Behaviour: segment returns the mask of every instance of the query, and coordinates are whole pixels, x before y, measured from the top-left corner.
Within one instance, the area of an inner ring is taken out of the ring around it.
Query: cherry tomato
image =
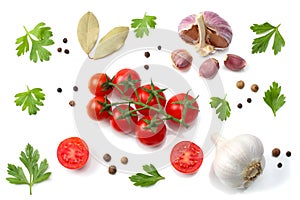
[[[127,112],[134,110],[133,108],[128,106],[129,105],[119,105],[113,109],[112,114],[110,118],[110,123],[113,128],[118,131],[126,134],[131,132],[134,130],[138,120],[138,117],[136,112],[133,112],[131,115]],[[122,118],[122,114],[123,114],[125,118],[123,118],[119,119],[121,116]]]
[[[201,148],[199,146],[192,142],[188,141],[184,141],[177,143],[173,148],[170,155],[170,160],[173,167],[178,171],[187,174],[195,173],[200,167],[203,161],[203,152]]]
[[[145,116],[138,121],[136,128],[136,135],[139,141],[143,144],[150,146],[156,146],[162,143],[166,135],[166,127],[163,121],[159,119],[157,119],[156,127],[151,128],[147,128],[149,124],[149,122],[154,118],[152,118],[149,116]]]
[[[159,107],[158,103],[158,101],[161,106],[163,110],[164,109],[166,102],[166,98],[162,90],[158,87],[152,84],[148,84],[140,87],[137,89],[138,98],[134,93],[133,95],[134,101],[139,101],[139,98],[141,102],[150,106],[158,108]],[[147,109],[142,109],[144,110],[139,110],[140,113],[146,116],[151,115],[157,114],[155,111]],[[136,105],[135,104],[136,109],[139,109],[143,107],[144,106]],[[157,96],[157,98],[155,97],[155,92],[158,97]],[[151,97],[151,101],[150,99]]]
[[[126,97],[131,97],[131,96],[134,92],[134,90],[140,87],[141,83],[141,79],[138,73],[134,70],[125,68],[116,73],[116,74],[113,79],[113,84],[115,84],[114,92],[117,96],[121,97],[123,96],[122,94],[123,92]],[[130,86],[131,83],[134,87],[134,89],[131,87]],[[120,91],[121,89],[122,93]]]
[[[64,140],[58,145],[57,152],[57,158],[61,165],[69,169],[79,169],[83,167],[87,163],[89,156],[89,150],[87,144],[81,139],[77,137],[71,137]]]
[[[88,114],[91,119],[100,121],[101,120],[109,118],[109,116],[110,116],[108,111],[111,111],[111,107],[107,108],[108,109],[103,111],[101,110],[105,107],[100,103],[106,103],[110,104],[110,101],[105,98],[106,97],[100,96],[99,97],[95,97],[89,101],[89,102],[86,107],[87,111]]]
[[[182,93],[174,96],[170,98],[168,102],[167,101],[166,110],[167,114],[168,114],[180,120],[182,119],[183,112],[185,107],[187,107],[185,117],[183,120],[185,124],[189,125],[197,118],[199,110],[198,111],[199,107],[197,101],[191,96],[187,94]],[[179,126],[179,123],[172,120],[168,120],[168,125],[171,124]]]
[[[104,96],[110,94],[112,91],[112,86],[108,84],[111,80],[109,76],[106,75],[108,74],[102,73],[95,73],[90,79],[88,85],[88,89],[89,87],[90,92],[96,96]]]

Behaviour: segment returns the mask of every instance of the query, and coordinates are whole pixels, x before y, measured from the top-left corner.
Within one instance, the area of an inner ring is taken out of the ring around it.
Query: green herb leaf
[[[35,88],[31,90],[27,87],[27,91],[26,92],[22,92],[15,95],[16,101],[15,99],[16,106],[22,106],[22,111],[23,111],[28,108],[28,111],[29,115],[35,115],[40,110],[38,107],[38,106],[42,106],[44,105],[42,101],[45,100],[45,94],[43,93],[41,88]]]
[[[144,34],[148,36],[149,35],[149,31],[148,27],[154,29],[156,25],[156,21],[155,23],[156,17],[154,16],[150,16],[145,13],[143,18],[141,19],[132,19],[131,27],[134,28],[134,32],[135,32],[137,38],[141,38],[145,35]]]
[[[280,24],[277,26],[275,27],[267,22],[263,24],[253,24],[250,28],[251,30],[257,34],[261,34],[266,33],[265,35],[254,39],[252,45],[252,54],[256,53],[260,53],[265,52],[268,46],[270,40],[275,33],[273,44],[272,47],[275,56],[276,55],[281,51],[281,48],[285,46],[285,42],[283,38],[278,29],[279,29]]]
[[[48,168],[48,164],[46,159],[44,159],[38,166],[38,161],[40,157],[38,150],[34,150],[34,148],[29,144],[26,145],[25,151],[21,151],[20,158],[19,158],[28,171],[29,175],[29,179],[27,179],[22,168],[23,167],[16,166],[12,164],[8,164],[7,170],[8,174],[12,177],[7,177],[6,179],[9,183],[14,184],[25,184],[29,185],[30,189],[30,196],[32,193],[32,186],[35,184],[42,182],[46,180],[50,177],[51,173],[52,172],[49,172],[45,173]]]
[[[143,170],[149,174],[138,173],[135,175],[130,176],[129,179],[133,182],[135,186],[147,187],[155,184],[159,181],[165,179],[164,177],[159,174],[157,170],[154,166],[155,165],[149,164],[151,165],[145,165],[143,166]]]
[[[16,44],[19,44],[16,49],[17,51],[17,55],[19,56],[24,55],[27,51],[28,53],[30,46],[29,41],[30,39],[31,43],[30,60],[36,63],[39,58],[42,63],[44,60],[47,61],[50,59],[51,53],[43,46],[49,46],[54,44],[54,40],[50,39],[53,35],[50,27],[46,27],[44,22],[42,22],[38,24],[30,31],[28,31],[25,26],[24,28],[26,32],[26,34],[25,35],[20,37],[16,40]]]
[[[211,97],[211,103],[210,101],[211,108],[215,108],[216,110],[216,114],[218,114],[218,118],[222,121],[226,121],[229,116],[230,118],[230,113],[231,109],[229,104],[226,100],[226,94],[225,97],[222,99],[218,97]]]
[[[285,97],[282,93],[280,96],[281,90],[281,86],[277,85],[279,84],[275,82],[273,82],[269,89],[269,90],[266,91],[265,94],[264,98],[263,98],[266,104],[271,108],[274,115],[276,118],[276,113],[285,103]]]

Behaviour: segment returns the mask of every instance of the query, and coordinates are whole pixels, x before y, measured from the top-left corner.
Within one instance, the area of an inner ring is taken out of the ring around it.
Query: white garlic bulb
[[[236,137],[230,140],[226,140],[222,138],[215,140],[217,146],[216,155],[213,163],[213,167],[215,174],[221,183],[233,188],[247,188],[258,176],[262,174],[264,168],[265,162],[264,155],[263,157],[264,150],[262,142],[255,136],[247,134],[236,136]]]

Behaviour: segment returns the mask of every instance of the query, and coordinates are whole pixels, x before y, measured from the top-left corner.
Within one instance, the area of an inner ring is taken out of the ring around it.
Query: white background
[[[151,199],[165,197],[175,199],[221,198],[226,199],[250,199],[266,197],[276,199],[284,198],[289,195],[297,196],[298,170],[299,166],[297,141],[298,135],[298,93],[299,89],[298,66],[299,33],[297,27],[299,23],[297,19],[298,7],[289,1],[204,1],[200,0],[170,1],[102,1],[98,0],[72,1],[7,1],[0,7],[1,33],[0,42],[1,46],[0,83],[1,92],[0,105],[1,136],[0,185],[0,199],[61,199],[65,198],[76,199],[99,199],[107,197],[112,198]],[[78,73],[86,57],[79,45],[76,34],[78,19],[88,11],[92,11],[99,19],[101,36],[115,26],[124,25],[129,26],[131,19],[143,16],[144,12],[157,16],[157,27],[176,31],[178,24],[184,16],[206,10],[215,11],[229,22],[232,27],[234,36],[228,52],[238,54],[247,60],[248,66],[242,73],[236,73],[226,70],[222,64],[223,54],[216,55],[221,62],[220,74],[232,109],[231,117],[227,120],[223,130],[223,136],[230,137],[243,133],[249,133],[258,136],[264,144],[267,164],[264,174],[247,191],[227,191],[213,183],[210,178],[210,168],[214,156],[214,152],[205,159],[198,173],[192,176],[184,176],[177,173],[170,167],[159,172],[167,178],[153,187],[147,188],[134,187],[128,179],[128,174],[119,173],[114,176],[107,174],[107,168],[91,158],[84,169],[77,171],[71,171],[64,168],[58,163],[56,156],[57,145],[65,138],[78,135],[72,110],[68,103],[73,97],[73,87]],[[29,187],[9,184],[5,179],[7,163],[21,164],[17,158],[28,142],[40,151],[41,158],[47,158],[50,165],[49,170],[52,174],[49,180],[33,187],[33,195],[29,197]],[[42,21],[52,27],[56,44],[50,48],[53,55],[49,62],[37,63],[30,62],[27,55],[17,58],[15,40],[24,33],[22,26],[32,27]],[[281,23],[280,30],[287,44],[276,57],[269,47],[267,53],[251,55],[251,43],[255,36],[249,27],[254,23],[263,23],[267,21],[274,25]],[[14,105],[14,94],[26,90],[26,84],[30,87],[41,87],[47,95],[45,105],[36,116],[30,116]],[[271,111],[262,100],[263,93],[273,81],[277,81],[282,87],[282,91],[286,96],[286,103],[278,112],[275,119]],[[269,155],[274,147],[279,147],[284,153],[278,158],[273,158]],[[236,89],[235,82],[242,79],[246,82],[245,90]],[[259,92],[255,94],[248,89],[253,82],[260,86]],[[70,49],[70,55],[59,54],[55,51],[59,47]],[[284,154],[289,149],[292,153],[292,158],[286,158]],[[235,107],[240,101],[245,106],[240,110]],[[282,170],[275,167],[279,161],[283,163]],[[247,97],[252,97],[253,103],[246,104]],[[66,44],[61,43],[64,36],[70,41]],[[64,91],[60,94],[55,91],[59,86]]]

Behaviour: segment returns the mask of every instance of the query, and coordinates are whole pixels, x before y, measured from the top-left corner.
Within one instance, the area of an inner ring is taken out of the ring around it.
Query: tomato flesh
[[[173,167],[178,171],[185,174],[190,174],[195,173],[199,169],[202,164],[203,160],[203,152],[201,148],[199,146],[192,142],[188,141],[184,141],[177,143],[173,148],[170,155],[170,160]]]
[[[83,167],[87,163],[89,156],[89,150],[87,144],[83,140],[78,137],[71,137],[62,141],[59,145],[57,149],[57,158],[61,165],[69,169],[79,169]]]

